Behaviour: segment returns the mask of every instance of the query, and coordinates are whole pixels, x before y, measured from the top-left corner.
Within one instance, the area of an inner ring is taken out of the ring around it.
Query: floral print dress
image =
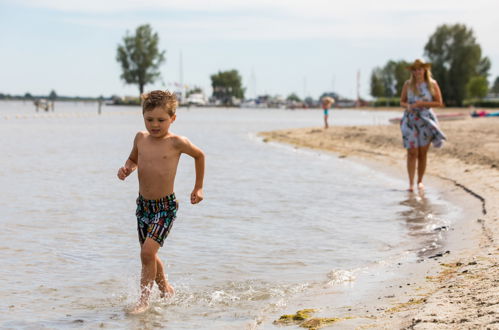
[[[446,138],[444,134],[439,127],[437,117],[431,108],[414,108],[412,113],[405,111],[400,124],[403,140],[403,144],[406,149],[422,147],[431,143],[438,148],[443,146],[443,143]],[[412,104],[418,101],[430,102],[433,101],[433,97],[426,83],[425,82],[418,84],[418,89],[419,93],[416,95],[411,88],[408,88],[407,95],[408,103]]]

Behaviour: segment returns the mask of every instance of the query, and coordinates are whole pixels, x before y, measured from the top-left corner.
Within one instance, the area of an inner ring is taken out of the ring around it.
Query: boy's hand
[[[118,170],[118,171],[117,175],[120,180],[124,180],[132,171],[131,169],[124,166]]]
[[[202,201],[204,197],[203,196],[203,192],[201,188],[196,188],[192,191],[191,196],[191,204],[196,204]]]

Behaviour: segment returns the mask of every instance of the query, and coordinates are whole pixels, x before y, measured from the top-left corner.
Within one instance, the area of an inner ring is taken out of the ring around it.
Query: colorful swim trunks
[[[162,246],[172,227],[178,208],[178,203],[174,193],[158,200],[146,200],[140,194],[136,201],[137,206],[136,213],[138,225],[138,234],[140,243],[143,244],[148,236]]]

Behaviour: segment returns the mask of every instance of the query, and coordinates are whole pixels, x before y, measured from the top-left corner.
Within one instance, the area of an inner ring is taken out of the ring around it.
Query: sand
[[[413,278],[407,278],[407,283],[418,283],[417,287],[399,289],[396,295],[387,295],[386,288],[380,288],[377,304],[379,308],[371,309],[369,319],[356,323],[354,328],[406,329],[499,329],[499,203],[499,118],[468,118],[463,120],[441,121],[441,126],[448,139],[442,149],[430,148],[427,172],[429,182],[433,177],[448,183],[447,191],[460,191],[475,201],[475,215],[453,230],[454,249],[440,257],[414,266],[421,268],[412,274]],[[351,157],[386,169],[395,169],[396,174],[406,176],[405,167],[406,152],[402,145],[399,125],[352,127],[333,126],[326,130],[320,127],[276,131],[260,133],[264,140],[292,144],[296,146],[324,150],[335,153],[340,157]],[[353,328],[339,322],[336,328]],[[393,116],[401,116],[400,111]]]

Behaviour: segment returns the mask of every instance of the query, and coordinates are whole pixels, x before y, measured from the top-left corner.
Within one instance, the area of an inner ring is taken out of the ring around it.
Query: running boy
[[[169,131],[171,124],[176,120],[176,110],[177,102],[175,94],[165,91],[156,90],[146,94],[142,95],[142,107],[145,126],[147,131],[141,131],[136,134],[131,153],[124,166],[119,169],[117,175],[119,179],[123,180],[138,168],[139,192],[136,214],[138,223],[138,233],[141,250],[140,254],[142,266],[141,281],[141,295],[139,301],[129,313],[141,313],[148,308],[151,290],[155,280],[163,296],[170,296],[174,294],[174,288],[167,282],[162,261],[158,257],[157,252],[164,242],[176,217],[178,205],[174,192],[174,181],[179,160],[181,153],[187,154],[195,159],[196,180],[190,199],[192,204],[196,204],[203,200],[203,184],[205,161],[204,153],[185,137],[176,135]]]

